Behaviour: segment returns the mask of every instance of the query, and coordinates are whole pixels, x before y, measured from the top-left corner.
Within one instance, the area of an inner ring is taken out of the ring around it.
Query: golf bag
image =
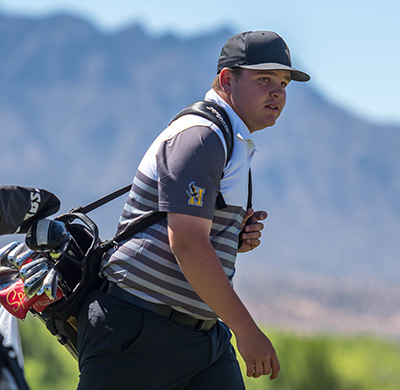
[[[83,300],[90,290],[98,286],[100,279],[98,275],[99,265],[103,253],[112,246],[111,242],[102,242],[99,237],[97,226],[88,216],[82,213],[69,212],[58,217],[54,221],[48,220],[40,220],[34,223],[26,236],[26,243],[13,242],[0,250],[0,281],[1,285],[0,302],[9,313],[20,319],[24,319],[28,311],[43,322],[47,328],[70,353],[77,360],[76,317]],[[61,232],[63,238],[67,237],[57,251],[51,251],[48,245],[54,242],[54,237],[60,237],[60,226],[64,228]],[[48,243],[39,248],[35,244],[37,229],[42,240],[46,235]],[[51,281],[51,292],[44,293],[47,280]],[[38,226],[43,222],[47,222],[39,230]]]
[[[80,258],[67,252],[61,253],[60,257],[56,260],[55,266],[61,277],[59,283],[63,292],[63,297],[55,302],[49,305],[41,312],[32,307],[31,311],[45,324],[47,328],[70,353],[76,360],[78,359],[77,342],[77,318],[81,304],[89,292],[100,285],[101,281],[99,274],[100,263],[103,253],[113,246],[111,242],[100,241],[98,227],[86,214],[71,212],[57,217],[56,220],[64,223],[67,231],[81,250],[83,254]]]

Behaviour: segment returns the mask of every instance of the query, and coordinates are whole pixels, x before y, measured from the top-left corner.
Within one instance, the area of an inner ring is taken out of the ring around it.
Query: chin
[[[264,128],[271,127],[275,125],[276,121],[277,118],[272,118],[274,119],[271,119],[265,122],[265,124]]]
[[[266,119],[261,123],[260,123],[257,125],[256,125],[252,127],[254,128],[250,129],[250,133],[254,133],[252,132],[263,130],[269,127],[271,127],[275,125],[277,118],[273,117],[270,117]]]

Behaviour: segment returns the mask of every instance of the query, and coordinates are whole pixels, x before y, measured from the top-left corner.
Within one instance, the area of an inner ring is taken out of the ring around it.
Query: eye
[[[286,82],[281,82],[281,86],[284,90],[288,85],[288,83]]]
[[[261,76],[260,81],[264,83],[268,83],[270,80],[270,78],[268,77],[262,77]]]

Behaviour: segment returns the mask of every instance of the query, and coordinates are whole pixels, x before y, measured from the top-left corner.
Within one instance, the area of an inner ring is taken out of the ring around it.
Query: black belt
[[[217,321],[216,319],[204,320],[197,319],[190,315],[176,311],[169,306],[161,304],[157,304],[146,301],[128,292],[111,282],[105,281],[102,286],[101,290],[114,297],[121,300],[157,314],[160,315],[180,324],[196,329],[198,331],[208,331],[215,325]]]

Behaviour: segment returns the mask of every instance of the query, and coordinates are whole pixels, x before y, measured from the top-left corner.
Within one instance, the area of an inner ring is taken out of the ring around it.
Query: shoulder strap
[[[227,149],[227,156],[225,166],[227,165],[232,155],[234,140],[234,136],[231,122],[225,110],[217,104],[215,102],[202,100],[191,104],[181,111],[173,118],[172,122],[185,115],[192,114],[200,116],[209,120],[219,127],[224,137]],[[225,209],[227,206],[221,193],[218,193],[216,201],[216,205],[218,209]]]
[[[79,206],[71,210],[70,213],[74,213],[78,212],[84,214],[88,213],[101,206],[109,202],[126,193],[130,190],[132,184],[128,184],[130,185],[124,187],[97,200],[85,206]]]
[[[230,159],[232,154],[234,141],[234,137],[231,123],[229,117],[224,109],[214,102],[210,101],[202,101],[198,101],[188,106],[177,114],[173,119],[171,123],[181,117],[188,114],[192,114],[200,116],[209,120],[216,124],[219,128],[223,134],[226,143],[227,149],[227,154],[226,165]]]
[[[248,194],[247,205],[247,209],[252,208],[252,177],[251,168],[249,168],[248,177]]]
[[[170,123],[184,115],[193,114],[201,116],[211,121],[217,125],[222,132],[227,146],[227,156],[226,165],[232,156],[234,137],[232,126],[229,118],[225,110],[217,104],[215,102],[202,100],[194,103],[190,105],[177,114]],[[252,208],[252,181],[251,172],[249,169],[248,186],[248,193],[247,208]],[[220,192],[217,198],[217,207],[220,209],[226,208],[227,206]]]
[[[116,235],[111,241],[114,243],[118,243],[123,241],[144,230],[148,227],[160,221],[168,215],[164,212],[157,211],[145,217],[139,221],[133,224],[129,225],[121,232]]]

